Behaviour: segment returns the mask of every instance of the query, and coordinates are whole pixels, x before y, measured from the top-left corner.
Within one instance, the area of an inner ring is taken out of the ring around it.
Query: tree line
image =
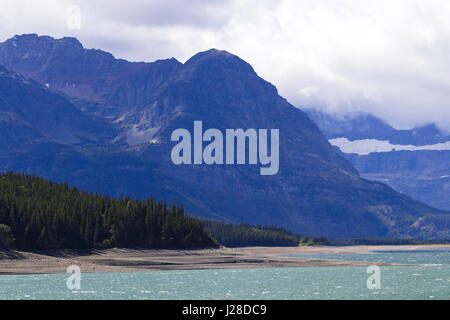
[[[358,239],[346,238],[340,239],[332,239],[329,244],[333,246],[341,246],[364,245],[415,245],[440,244],[450,244],[450,239],[436,239],[432,240],[414,239],[409,239],[387,238],[362,238]]]
[[[230,247],[257,246],[287,246],[310,245],[327,245],[329,241],[325,238],[315,238],[295,235],[279,227],[267,226],[255,226],[248,224],[235,224],[215,221],[213,220],[203,220],[204,226],[219,243],[225,246]]]
[[[31,250],[68,248],[79,249],[121,247],[162,248],[193,248],[216,247],[220,244],[229,247],[256,246],[278,246],[323,245],[329,244],[326,238],[319,239],[295,235],[281,228],[273,227],[254,226],[247,224],[234,224],[196,218],[186,214],[181,204],[167,206],[166,201],[156,200],[151,197],[143,201],[122,196],[117,199],[102,195],[81,191],[74,187],[69,187],[67,183],[55,183],[36,176],[9,172],[0,174],[0,248],[15,248],[21,250]]]
[[[182,248],[215,247],[219,245],[204,228],[201,221],[186,214],[182,205],[167,206],[165,202],[156,200],[151,197],[143,201],[124,197],[114,199],[103,195],[88,193],[66,184],[54,183],[35,176],[9,172],[0,174],[0,246],[25,250],[58,248],[131,247],[154,248]]]

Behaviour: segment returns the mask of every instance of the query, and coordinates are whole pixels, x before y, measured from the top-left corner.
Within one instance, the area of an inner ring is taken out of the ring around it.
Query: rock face
[[[380,181],[386,183],[395,189],[413,198],[438,208],[445,210],[450,210],[450,151],[432,151],[424,150],[422,151],[404,151],[380,153],[372,153],[368,155],[361,155],[351,154],[345,155],[354,165],[360,172],[362,176],[368,179]]]
[[[174,59],[163,60],[152,63],[136,63],[114,58],[110,53],[94,49],[86,50],[77,39],[68,37],[57,40],[47,36],[38,36],[34,33],[11,38],[0,45],[0,63],[7,68],[44,85],[48,85],[51,90],[61,92],[69,96],[73,101],[77,101],[82,108],[97,107],[90,111],[100,113],[104,115],[115,116],[126,111],[129,106],[142,105],[149,96],[160,84],[165,82],[172,73],[183,65]]]
[[[96,148],[102,146],[115,136],[115,128],[102,119],[94,119],[77,108],[65,98],[58,94],[53,93],[46,87],[32,80],[27,79],[0,66],[0,161],[2,170],[16,169],[41,174],[50,173],[54,161],[61,156],[60,161],[69,155],[73,155],[84,148]]]
[[[183,64],[174,59],[162,60],[151,63],[134,63],[114,59],[110,54],[97,50],[85,50],[75,39],[65,38],[59,40],[33,35],[17,36],[0,44],[0,64],[42,84],[49,84],[48,95],[59,96],[72,106],[76,106],[85,117],[91,121],[104,123],[105,133],[96,130],[91,136],[96,143],[72,142],[48,152],[47,159],[22,151],[21,155],[28,160],[15,162],[20,151],[13,150],[1,156],[0,165],[1,170],[22,170],[28,173],[37,173],[49,179],[68,182],[91,191],[117,196],[122,193],[144,198],[150,194],[171,201],[181,200],[190,213],[228,221],[281,226],[306,235],[337,237],[382,237],[387,236],[448,237],[450,228],[441,221],[448,221],[448,213],[426,206],[396,192],[384,184],[361,179],[350,163],[336,153],[315,124],[305,113],[294,107],[281,97],[273,85],[259,77],[248,63],[227,52],[213,49],[196,55]],[[172,147],[177,143],[170,141],[171,132],[178,128],[185,128],[192,132],[194,120],[201,120],[205,129],[216,128],[223,132],[227,129],[280,129],[280,168],[277,175],[261,177],[258,165],[173,165],[170,156]],[[61,119],[60,123],[69,125],[70,121]]]

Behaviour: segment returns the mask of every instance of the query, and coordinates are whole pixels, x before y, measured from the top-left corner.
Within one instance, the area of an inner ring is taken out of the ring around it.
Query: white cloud
[[[440,126],[450,130],[450,65],[448,55],[450,47],[450,0],[314,0],[260,1],[256,0],[204,1],[139,1],[135,0],[119,3],[108,1],[64,1],[45,0],[39,1],[3,0],[0,6],[0,39],[4,40],[16,34],[33,32],[57,37],[76,36],[87,47],[101,48],[121,58],[149,61],[173,56],[183,62],[197,52],[214,47],[230,51],[252,64],[259,75],[277,86],[281,94],[296,106],[314,106],[333,111],[343,112],[365,110],[381,117],[395,126],[404,128],[428,122],[437,122]],[[67,30],[66,25],[66,8],[72,4],[80,6],[82,15],[82,30]]]

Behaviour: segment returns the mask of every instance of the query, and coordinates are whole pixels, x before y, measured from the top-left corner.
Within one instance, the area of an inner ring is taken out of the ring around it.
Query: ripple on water
[[[368,290],[366,284],[368,275],[365,267],[322,267],[213,270],[167,271],[111,273],[95,273],[83,274],[80,291],[72,292],[66,288],[67,275],[0,275],[0,299],[393,299],[450,299],[450,270],[447,256],[439,252],[433,257],[428,251],[424,257],[398,253],[389,253],[388,258],[394,261],[404,261],[412,258],[424,264],[409,266],[381,266],[381,290]],[[380,260],[387,258],[375,253],[372,258]],[[349,259],[361,259],[361,254],[357,257],[345,257]]]

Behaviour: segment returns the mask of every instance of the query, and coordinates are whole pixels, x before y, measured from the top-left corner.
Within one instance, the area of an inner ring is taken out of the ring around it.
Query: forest
[[[0,174],[0,248],[13,248],[21,250],[63,249],[82,249],[120,247],[161,248],[200,248],[224,246],[230,247],[261,246],[328,245],[328,240],[324,238],[320,239],[295,235],[281,228],[265,226],[254,226],[247,224],[237,224],[197,218],[191,216],[185,212],[181,204],[167,205],[165,201],[157,200],[150,197],[144,201],[122,196],[117,199],[102,195],[89,193],[64,184],[52,182],[35,176],[9,172]]]
[[[281,228],[270,226],[254,226],[247,224],[235,224],[215,221],[213,220],[204,220],[204,225],[207,231],[221,244],[228,247],[259,246],[277,246],[320,245],[326,245],[330,242],[325,238],[315,238],[295,235]]]
[[[204,228],[201,221],[186,214],[182,205],[167,206],[165,202],[156,200],[150,197],[144,201],[123,197],[116,199],[101,195],[88,193],[64,184],[54,183],[35,176],[9,172],[0,175],[0,246],[26,250],[58,248],[84,248],[131,247],[154,248],[184,248],[217,247],[217,243]]]

